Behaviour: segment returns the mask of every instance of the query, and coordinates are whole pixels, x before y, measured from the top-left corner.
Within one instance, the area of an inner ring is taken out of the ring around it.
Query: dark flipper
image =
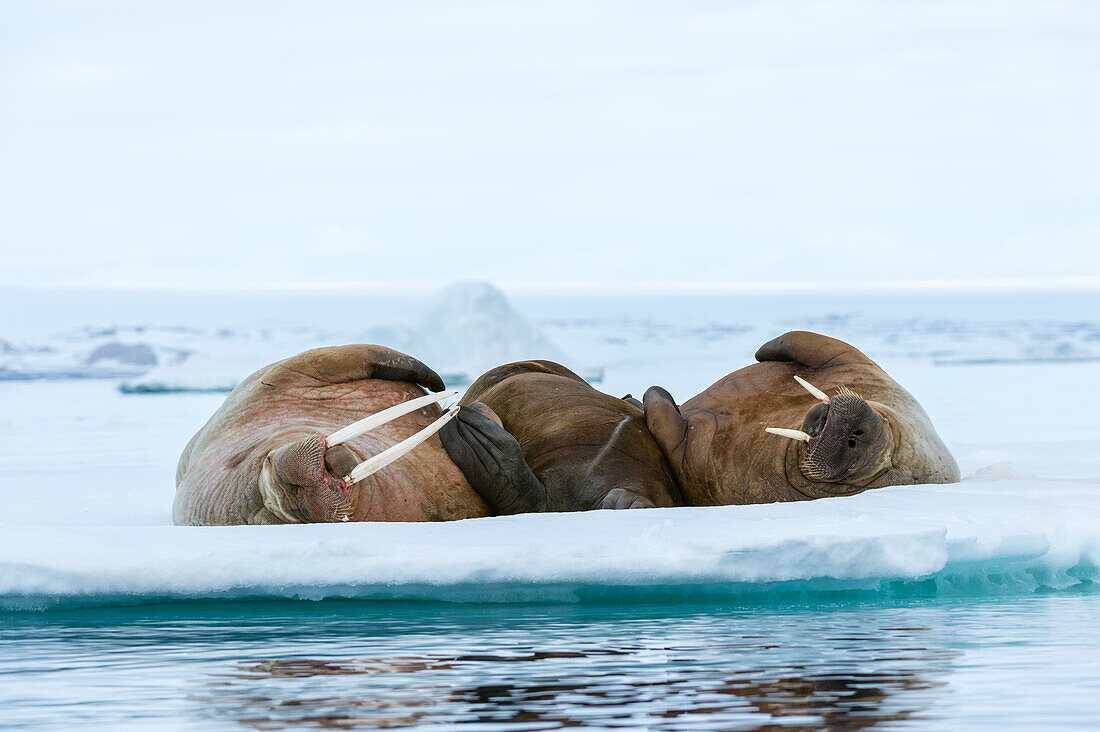
[[[643,403],[631,394],[627,394],[622,397],[622,401],[624,401],[640,409],[644,408],[643,407]]]
[[[528,466],[523,456],[518,442],[499,424],[486,415],[491,412],[487,406],[477,402],[476,406],[462,406],[457,416],[441,429],[439,435],[445,449],[452,460],[462,471],[471,485],[493,509],[496,514],[504,515],[545,511],[549,505],[545,488]]]
[[[688,423],[683,417],[674,399],[669,392],[661,387],[653,386],[648,389],[643,397],[645,417],[648,429],[673,466],[679,465],[688,434]]]
[[[383,346],[357,345],[321,348],[308,351],[275,364],[263,374],[262,380],[268,387],[329,385],[368,379],[378,379],[414,383],[433,391],[442,391],[445,385],[439,375],[415,358]]]
[[[851,345],[837,339],[806,331],[791,331],[772,340],[760,347],[755,356],[757,361],[762,362],[772,361],[797,363],[814,369],[818,369],[850,363],[871,363],[867,356]]]
[[[620,488],[615,488],[610,491],[602,500],[600,508],[617,510],[624,509],[649,508],[654,508],[655,504],[647,497],[628,489]]]

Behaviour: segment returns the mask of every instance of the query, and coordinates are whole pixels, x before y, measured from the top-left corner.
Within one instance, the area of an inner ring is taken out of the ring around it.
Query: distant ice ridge
[[[431,300],[423,316],[412,322],[394,321],[364,329],[345,330],[317,327],[269,327],[245,329],[220,328],[211,330],[166,325],[135,325],[80,328],[48,338],[45,342],[19,343],[0,340],[0,380],[87,379],[122,379],[121,390],[126,393],[145,393],[227,391],[260,367],[314,347],[354,343],[376,343],[409,353],[442,374],[449,386],[464,386],[489,368],[512,361],[533,358],[551,359],[571,365],[588,378],[599,381],[601,369],[579,366],[509,304],[504,294],[488,283],[451,284]]]
[[[227,293],[182,296],[178,299],[114,295],[115,309],[95,310],[94,303],[74,301],[65,328],[78,316],[93,325],[57,333],[36,329],[33,322],[8,321],[0,325],[0,380],[120,379],[127,390],[140,392],[228,390],[260,366],[317,346],[362,342],[385,344],[416,356],[447,377],[448,385],[461,386],[493,366],[528,357],[557,359],[589,379],[607,385],[618,366],[644,363],[649,366],[645,383],[631,384],[629,389],[641,389],[667,376],[653,365],[672,354],[687,369],[708,364],[727,364],[727,371],[750,362],[758,346],[788,329],[812,329],[852,343],[881,363],[906,361],[948,366],[995,364],[1093,363],[1100,360],[1100,325],[1094,297],[1049,296],[1013,306],[1014,299],[973,296],[957,298],[949,308],[938,298],[864,300],[863,296],[769,300],[765,298],[654,298],[643,293],[609,298],[573,293],[526,300],[523,316],[490,284],[473,282],[452,284],[430,302],[422,317],[408,317],[429,293],[409,292],[402,301],[365,290],[334,299],[332,293],[273,292],[248,294],[248,308]],[[201,317],[191,312],[199,300],[206,304]]]
[[[162,364],[121,385],[126,393],[149,393],[179,391],[229,391],[246,376],[262,366],[315,347],[351,343],[370,343],[388,346],[416,357],[441,374],[448,386],[465,386],[494,366],[522,359],[549,359],[571,365],[586,378],[599,382],[602,370],[577,364],[509,304],[503,293],[489,283],[467,282],[450,284],[431,300],[422,316],[410,322],[397,321],[359,331],[343,333],[309,328],[265,329],[258,332],[222,331],[204,347],[194,347],[185,360]]]
[[[319,330],[298,328],[242,330],[224,328],[209,330],[177,326],[134,325],[78,328],[52,337],[43,344],[0,343],[0,380],[121,379],[124,386],[140,391],[229,391],[241,380],[261,366],[318,345],[341,342],[335,334]]]
[[[191,599],[291,598],[300,599],[348,598],[464,602],[539,602],[638,601],[681,598],[747,600],[789,597],[973,595],[1095,589],[1100,561],[1100,494],[1092,482],[972,480],[957,485],[886,488],[851,497],[785,504],[527,515],[427,524],[363,524],[242,527],[97,526],[47,530],[33,526],[7,527],[0,539],[0,609],[18,610]]]
[[[496,366],[516,361],[532,359],[546,359],[570,365],[588,380],[599,381],[601,374],[599,369],[576,364],[554,344],[534,325],[514,309],[500,290],[487,282],[460,282],[450,284],[434,297],[417,323],[405,332],[369,331],[370,342],[383,342],[414,355],[440,372],[451,386],[469,384],[481,374]]]

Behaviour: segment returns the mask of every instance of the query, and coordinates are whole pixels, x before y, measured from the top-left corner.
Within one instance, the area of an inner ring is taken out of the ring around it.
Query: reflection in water
[[[65,729],[89,724],[104,729],[169,727],[196,730],[405,729],[535,730],[568,727],[615,729],[861,729],[865,728],[988,729],[1003,721],[1031,727],[1096,728],[1095,696],[1100,690],[1094,649],[1100,641],[1100,595],[958,601],[915,601],[728,607],[719,605],[549,606],[457,606],[360,602],[187,604],[0,616],[0,706],[3,726]]]
[[[551,651],[510,656],[487,655],[462,655],[449,658],[404,658],[374,659],[338,661],[325,661],[313,659],[297,659],[266,661],[238,666],[241,678],[264,676],[272,678],[289,677],[305,677],[323,675],[346,675],[392,673],[409,673],[417,671],[449,669],[465,663],[481,662],[511,663],[551,659],[582,658],[592,655],[626,655],[626,651],[603,651],[591,653],[569,652],[555,652]]]
[[[382,728],[470,724],[529,729],[594,726],[678,729],[686,725],[709,729],[862,729],[886,721],[905,720],[928,707],[929,698],[918,693],[899,698],[902,692],[918,692],[935,688],[954,652],[919,647],[892,648],[890,658],[865,658],[870,666],[892,665],[893,669],[864,672],[844,667],[806,666],[735,668],[736,655],[722,663],[713,654],[734,649],[761,651],[778,648],[775,644],[746,642],[652,648],[626,644],[620,648],[576,651],[544,651],[335,659],[273,659],[238,664],[233,673],[209,679],[207,691],[197,697],[217,708],[217,715],[256,729],[281,729],[298,726],[335,729]],[[613,659],[615,664],[593,674],[565,662]],[[321,679],[335,676],[368,678],[356,683],[325,685]],[[880,645],[882,639],[854,636],[833,641]],[[283,680],[307,680],[305,685],[287,686]],[[906,628],[910,635],[923,629]]]

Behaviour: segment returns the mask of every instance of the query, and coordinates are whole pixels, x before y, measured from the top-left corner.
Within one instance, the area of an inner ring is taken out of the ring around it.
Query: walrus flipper
[[[444,382],[438,374],[417,359],[384,346],[357,344],[344,346],[313,349],[275,364],[262,376],[262,383],[267,387],[329,385],[371,379],[414,383],[436,392],[444,390]]]
[[[463,473],[470,484],[493,509],[495,514],[504,515],[546,511],[548,506],[548,496],[545,488],[526,463],[518,442],[496,421],[489,416],[492,412],[485,404],[477,403],[473,406],[461,406],[457,417],[440,430],[439,436],[447,453]]]
[[[656,507],[652,500],[632,490],[621,488],[614,488],[605,495],[601,501],[600,508],[614,510],[644,508],[652,508]]]
[[[647,390],[643,398],[646,426],[666,459],[676,478],[681,492],[685,495],[688,490],[695,492],[697,496],[690,502],[694,505],[717,505],[706,486],[697,488],[701,483],[699,476],[706,475],[708,456],[701,448],[708,446],[715,432],[715,421],[712,415],[705,411],[690,412],[685,416],[670,393],[661,387],[654,386]]]
[[[662,387],[652,386],[643,395],[643,407],[646,426],[676,474],[683,485],[683,469],[686,453],[690,424],[684,417],[671,394]]]
[[[869,358],[853,346],[837,339],[806,331],[790,331],[770,341],[759,348],[755,355],[757,362],[777,361],[797,363],[813,369],[820,369],[849,363],[872,363]]]
[[[662,387],[652,386],[643,395],[643,406],[647,427],[667,456],[677,448],[682,446],[687,437],[689,425],[682,415],[672,395]]]

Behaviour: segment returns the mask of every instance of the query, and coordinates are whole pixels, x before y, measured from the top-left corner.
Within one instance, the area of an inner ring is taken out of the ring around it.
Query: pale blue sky
[[[149,3],[145,2],[3,3],[0,13],[0,285],[263,286],[487,279],[509,284],[614,281],[624,286],[674,281],[711,283],[1100,276],[1100,5],[1094,2],[1023,3],[741,2],[554,2]]]

